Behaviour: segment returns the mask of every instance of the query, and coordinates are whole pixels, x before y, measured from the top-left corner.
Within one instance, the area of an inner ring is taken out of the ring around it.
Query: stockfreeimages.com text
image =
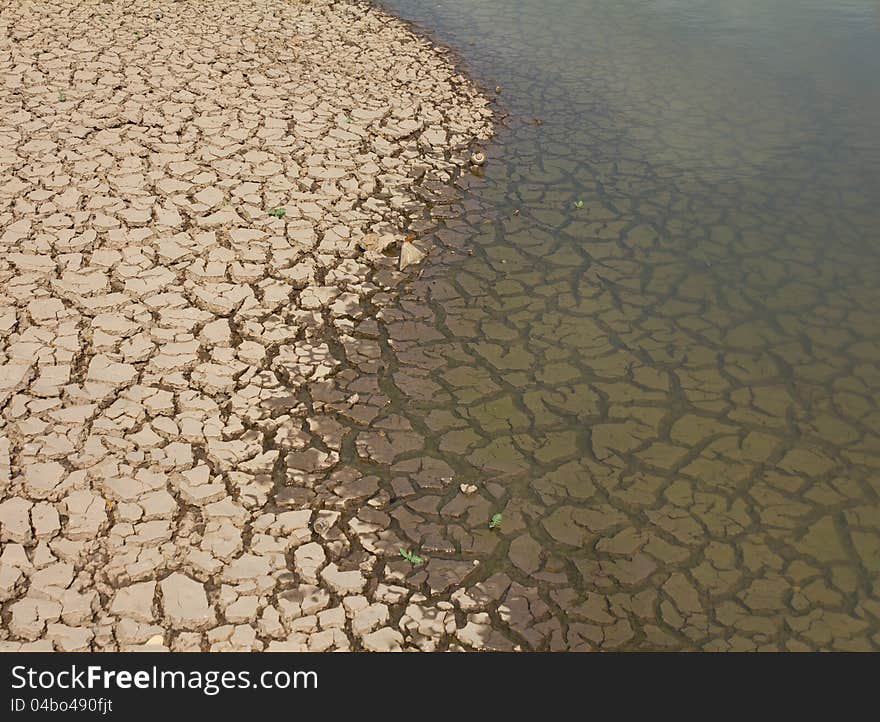
[[[134,671],[105,669],[99,665],[80,666],[73,664],[70,668],[59,671],[41,670],[19,665],[12,668],[12,689],[48,690],[97,689],[109,691],[131,689],[183,689],[200,690],[207,695],[217,695],[221,690],[244,689],[317,689],[318,679],[316,671],[265,671],[253,674],[249,671],[200,671],[160,670],[156,667]]]

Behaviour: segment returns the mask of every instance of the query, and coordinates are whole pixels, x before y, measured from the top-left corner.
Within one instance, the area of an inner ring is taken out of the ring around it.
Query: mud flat
[[[404,419],[386,411],[377,314],[393,297],[404,233],[427,229],[426,203],[444,202],[472,144],[492,132],[490,103],[431,45],[384,12],[358,2],[243,0],[130,2],[0,2],[0,338],[0,596],[2,649],[110,650],[435,649],[476,642],[490,630],[447,600],[424,597],[425,579],[455,579],[441,560],[404,561],[386,509],[394,490],[376,471],[410,449],[415,436]]]

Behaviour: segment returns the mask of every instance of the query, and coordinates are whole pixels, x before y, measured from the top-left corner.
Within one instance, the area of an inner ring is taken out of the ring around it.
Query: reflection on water
[[[510,118],[491,149],[484,179],[464,192],[463,208],[435,197],[436,243],[448,250],[404,294],[398,310],[382,315],[383,388],[393,399],[384,427],[407,441],[382,475],[391,498],[390,525],[400,540],[432,557],[420,588],[436,596],[461,583],[450,599],[480,632],[458,642],[539,649],[687,648],[718,649],[864,649],[880,647],[880,408],[880,337],[876,315],[880,300],[880,13],[872,1],[568,0],[391,0],[388,5],[458,49],[467,65],[489,88],[498,84]],[[489,531],[486,520],[501,511],[502,529]],[[458,483],[475,483],[477,493],[461,493]]]

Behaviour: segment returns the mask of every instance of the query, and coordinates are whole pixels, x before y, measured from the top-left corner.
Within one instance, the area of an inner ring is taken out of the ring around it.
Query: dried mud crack
[[[449,183],[467,161],[472,143],[491,134],[490,103],[433,47],[391,16],[362,3],[343,1],[208,0],[143,2],[0,2],[0,275],[0,404],[0,648],[74,650],[219,650],[440,649],[482,645],[494,633],[479,603],[444,586],[441,596],[426,595],[425,572],[399,557],[400,540],[385,510],[393,494],[374,472],[413,450],[414,434],[404,419],[383,412],[389,401],[383,389],[382,335],[376,319],[401,277],[396,257],[408,231],[425,229],[425,200],[450,197]],[[444,576],[443,562],[428,562],[427,574]]]

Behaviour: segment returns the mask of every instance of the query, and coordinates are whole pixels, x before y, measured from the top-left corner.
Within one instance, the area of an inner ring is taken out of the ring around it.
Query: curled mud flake
[[[419,249],[416,245],[411,242],[404,242],[401,247],[399,259],[399,270],[403,270],[412,265],[420,263],[425,256],[425,253]]]

